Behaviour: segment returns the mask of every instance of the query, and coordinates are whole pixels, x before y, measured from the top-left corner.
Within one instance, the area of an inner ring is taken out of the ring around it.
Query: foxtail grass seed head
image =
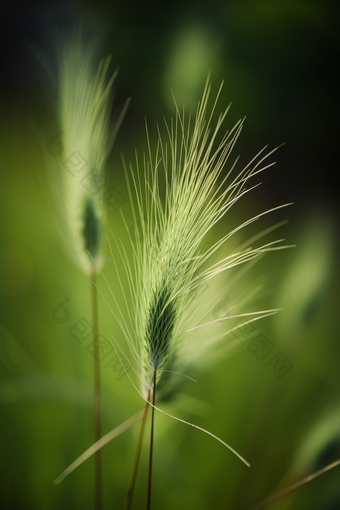
[[[97,48],[95,43],[87,42],[81,32],[77,32],[64,44],[58,56],[57,77],[54,87],[57,91],[53,106],[55,121],[55,129],[59,134],[59,142],[63,150],[61,155],[56,157],[46,156],[51,188],[54,192],[58,208],[56,224],[64,246],[71,257],[84,272],[98,271],[103,263],[102,251],[105,238],[104,231],[104,196],[107,177],[105,173],[105,166],[113,144],[120,123],[125,112],[125,107],[114,128],[110,129],[109,123],[112,98],[112,87],[117,73],[109,74],[110,56],[104,58],[98,63],[95,56]]]
[[[153,290],[153,296],[150,302],[146,324],[145,339],[145,343],[148,356],[148,361],[151,367],[156,370],[160,367],[168,355],[170,347],[177,314],[176,305],[175,301],[171,299],[171,287],[165,283],[157,289]]]
[[[125,335],[134,372],[141,382],[143,395],[148,393],[155,369],[157,372],[157,387],[162,390],[157,394],[167,399],[172,388],[169,379],[183,379],[180,375],[190,375],[208,359],[208,353],[228,340],[225,335],[233,329],[232,320],[213,319],[212,312],[221,296],[217,290],[224,278],[225,271],[241,264],[249,264],[267,252],[285,247],[276,241],[253,247],[263,234],[259,234],[233,253],[223,253],[223,246],[232,236],[270,211],[254,216],[210,245],[207,234],[251,188],[246,189],[252,175],[263,170],[263,163],[272,152],[263,155],[263,150],[241,171],[234,176],[236,161],[229,163],[230,155],[242,128],[242,121],[221,136],[220,131],[228,110],[222,113],[214,125],[213,121],[218,95],[212,107],[208,107],[210,92],[209,78],[193,120],[178,110],[175,119],[165,123],[166,141],[159,126],[157,147],[153,153],[148,135],[149,153],[141,169],[138,157],[126,172],[134,223],[140,226],[141,242],[136,243],[130,234],[133,257],[132,264],[111,231],[115,244],[111,249],[113,259],[120,254],[129,284],[122,288],[127,308],[126,315],[119,309],[113,311]],[[257,312],[243,313],[245,321],[253,321],[273,313],[277,310],[264,310]],[[199,303],[192,299],[193,295],[203,284],[207,287]],[[237,302],[231,305],[231,316],[237,314]],[[243,297],[238,304],[243,306],[246,302]],[[127,305],[131,300],[133,304],[132,309]],[[125,296],[128,288],[130,297]]]

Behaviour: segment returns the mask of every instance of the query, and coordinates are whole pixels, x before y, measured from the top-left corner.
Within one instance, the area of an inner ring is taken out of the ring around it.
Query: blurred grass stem
[[[101,437],[101,407],[100,384],[100,367],[98,359],[94,355],[94,432],[95,442],[99,441]],[[93,332],[94,352],[96,352],[96,348],[95,343],[98,336],[98,309],[97,298],[96,277],[96,273],[94,268],[90,271],[91,287],[91,298],[92,316]],[[101,458],[101,450],[96,450],[95,455],[95,510],[101,510],[102,506],[102,481]]]
[[[253,510],[260,510],[266,507],[275,501],[295,490],[299,488],[310,481],[333,468],[340,465],[340,458],[338,460],[330,464],[297,482],[274,495],[255,506],[250,509]]]

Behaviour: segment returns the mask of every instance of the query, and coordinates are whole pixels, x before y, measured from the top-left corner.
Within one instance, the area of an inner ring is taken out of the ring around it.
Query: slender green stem
[[[101,438],[101,408],[100,385],[100,365],[98,360],[94,355],[94,431],[95,443]],[[97,450],[94,457],[95,463],[95,479],[94,483],[95,487],[95,510],[101,510],[102,506],[102,483],[101,460],[101,450]],[[91,297],[92,313],[93,335],[93,340],[95,343],[98,336],[98,309],[97,300],[96,277],[95,269],[93,268],[90,274],[91,282]],[[96,353],[96,345],[95,348]]]
[[[130,477],[129,485],[124,507],[124,510],[129,510],[131,506],[136,476],[139,461],[142,442],[147,412],[149,405],[146,401],[145,405],[139,434],[136,450],[132,469]],[[148,402],[150,397],[150,388],[147,397]]]
[[[153,408],[152,406],[151,425],[150,445],[149,454],[149,459],[148,480],[147,503],[147,507],[146,505],[147,510],[150,510],[151,504],[151,492],[152,470],[153,448],[154,425],[154,407],[155,403],[156,385],[156,376],[157,370],[154,370],[153,383],[153,396],[152,400]]]

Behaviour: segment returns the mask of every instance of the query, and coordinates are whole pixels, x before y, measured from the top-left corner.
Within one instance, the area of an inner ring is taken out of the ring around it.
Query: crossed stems
[[[128,490],[124,506],[124,510],[130,510],[131,506],[136,477],[140,455],[143,435],[144,431],[147,413],[149,406],[151,391],[151,387],[149,387],[143,414],[136,450],[129,483]],[[149,460],[148,477],[147,500],[147,510],[150,510],[151,500],[151,492],[152,470],[153,446],[154,424],[154,409],[155,401],[156,379],[157,370],[154,370],[152,390],[153,388],[152,399],[151,433],[150,438]]]

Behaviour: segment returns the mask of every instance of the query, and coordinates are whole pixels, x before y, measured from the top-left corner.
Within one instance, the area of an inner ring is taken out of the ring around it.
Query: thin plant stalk
[[[95,442],[99,441],[101,437],[101,417],[100,372],[100,365],[98,360],[94,355],[94,432]],[[95,510],[101,510],[102,506],[102,478],[101,455],[101,450],[97,450],[95,453],[95,478],[94,482],[95,490]],[[90,273],[91,285],[91,301],[92,313],[93,335],[94,344],[98,336],[98,309],[97,298],[96,277],[96,273],[93,267]]]
[[[340,465],[340,458],[338,460],[330,464],[297,482],[265,500],[259,504],[251,508],[251,510],[260,510],[266,507],[275,501],[279,499],[302,486],[315,478],[339,465]]]
[[[129,510],[131,506],[134,488],[135,482],[139,461],[140,455],[143,436],[145,425],[148,407],[149,407],[150,388],[148,392],[147,399],[143,412],[142,420],[138,440],[136,450],[129,483],[127,494],[124,507],[124,510]]]
[[[106,434],[98,441],[91,446],[64,470],[57,478],[54,482],[54,485],[58,485],[69,475],[76,469],[81,465],[97,451],[127,430],[140,420],[142,419],[143,409],[133,416]]]
[[[153,378],[153,396],[152,401],[153,407],[152,405],[151,423],[150,446],[149,453],[149,457],[148,480],[147,501],[146,510],[150,510],[151,504],[151,491],[152,471],[153,449],[154,424],[155,395],[156,391],[156,375],[157,371],[155,368]]]

